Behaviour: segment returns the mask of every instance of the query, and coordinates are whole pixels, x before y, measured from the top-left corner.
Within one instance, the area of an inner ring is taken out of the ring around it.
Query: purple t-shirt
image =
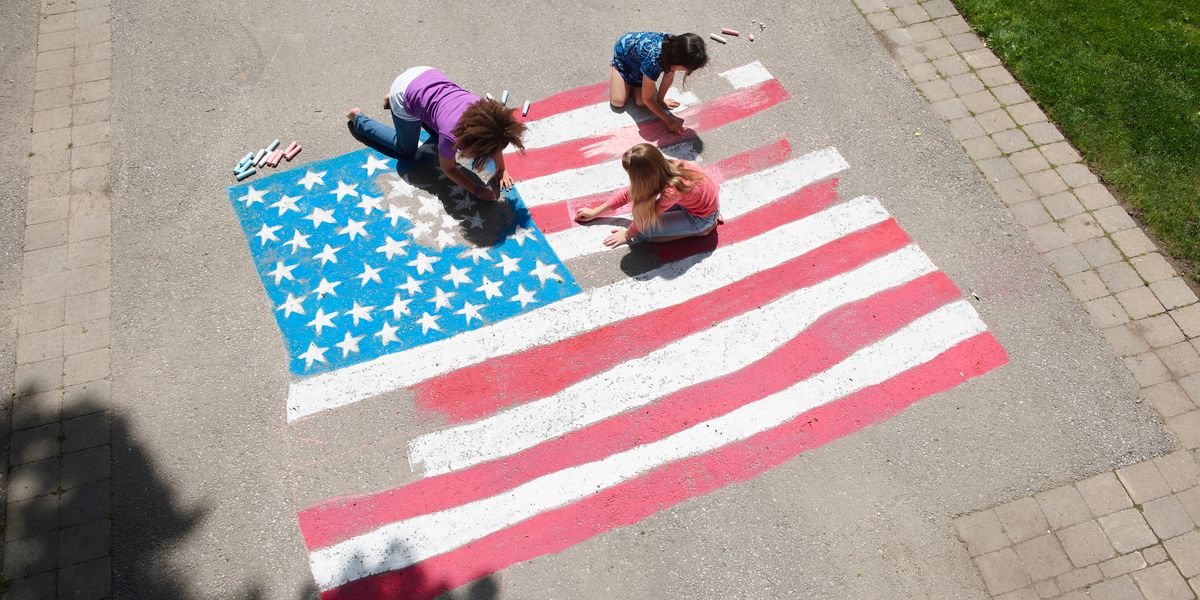
[[[454,161],[456,154],[456,139],[453,132],[463,113],[480,98],[468,92],[449,80],[444,73],[436,69],[430,69],[414,79],[407,87],[404,98],[404,109],[412,116],[418,119],[438,137],[438,155]]]

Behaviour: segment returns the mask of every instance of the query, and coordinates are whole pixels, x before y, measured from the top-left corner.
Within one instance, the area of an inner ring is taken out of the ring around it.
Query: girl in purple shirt
[[[503,151],[510,145],[524,151],[522,136],[526,128],[514,115],[515,109],[508,109],[494,100],[482,99],[451,82],[441,71],[428,67],[413,67],[395,79],[384,102],[384,108],[391,111],[394,128],[368,117],[356,106],[346,113],[351,131],[378,148],[394,148],[397,156],[407,158],[416,157],[421,127],[425,128],[436,142],[439,164],[445,175],[456,184],[482,200],[494,200],[498,197],[489,185],[477,185],[459,170],[460,161],[473,165],[483,165],[490,159],[495,165],[495,179],[503,190],[511,189],[513,182],[504,165]]]

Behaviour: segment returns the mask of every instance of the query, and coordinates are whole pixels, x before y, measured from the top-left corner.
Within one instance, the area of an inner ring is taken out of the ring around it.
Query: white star
[[[516,295],[510,298],[510,301],[521,303],[521,307],[523,308],[529,303],[537,302],[534,296],[534,291],[525,290],[522,285],[518,285],[518,291]]]
[[[376,253],[385,253],[386,258],[389,260],[397,255],[406,256],[407,252],[403,248],[410,243],[406,240],[395,240],[389,236],[386,236],[384,245],[377,247]]]
[[[286,246],[290,246],[293,254],[295,254],[299,248],[303,248],[307,249],[311,247],[306,240],[311,236],[302,234],[297,230],[295,230],[292,239],[282,243]]]
[[[291,271],[295,269],[298,265],[286,266],[283,261],[278,261],[274,270],[272,270],[266,274],[274,276],[276,286],[280,283],[282,279],[294,280],[294,278]]]
[[[416,280],[409,275],[408,274],[406,283],[397,286],[397,289],[405,289],[411,296],[421,292],[421,285],[423,281]]]
[[[293,313],[304,315],[303,301],[305,300],[306,296],[302,296],[298,298],[294,297],[291,293],[288,293],[287,298],[277,309],[285,311],[285,318],[289,317]]]
[[[462,309],[458,310],[454,314],[465,315],[465,320],[468,325],[471,323],[472,318],[482,320],[481,314],[478,309],[485,305],[474,305],[468,301],[464,301]]]
[[[370,315],[371,311],[375,309],[375,306],[362,306],[355,300],[352,308],[344,313],[344,316],[352,317],[354,326],[358,325],[360,320],[371,321],[373,320]]]
[[[536,236],[534,230],[530,228],[526,228],[518,226],[515,231],[511,239],[517,241],[518,245],[522,247],[526,240],[531,240],[536,241]]]
[[[458,258],[464,258],[468,257],[472,258],[474,264],[478,264],[479,260],[482,259],[492,260],[489,253],[485,247],[473,247],[458,255]]]
[[[469,223],[470,228],[475,229],[482,229],[484,225],[485,221],[478,212],[476,212],[466,219]]]
[[[387,218],[390,219],[392,228],[397,226],[398,219],[403,218],[407,220],[411,220],[411,216],[407,207],[398,207],[394,205],[389,205],[388,207]]]
[[[399,320],[402,315],[410,315],[411,312],[408,306],[412,301],[412,299],[402,299],[399,293],[395,293],[392,304],[382,308],[381,310],[391,311],[395,320]]]
[[[247,190],[247,194],[237,199],[243,201],[247,207],[249,207],[256,203],[264,203],[264,197],[267,190],[257,190],[250,185]]]
[[[433,263],[439,261],[440,257],[433,257],[426,255],[422,252],[418,252],[417,257],[413,260],[406,263],[409,266],[416,267],[417,274],[421,274],[427,271],[431,273],[435,270],[432,268]]]
[[[444,250],[446,246],[451,246],[456,245],[456,240],[447,230],[440,230],[436,236],[435,241],[438,245],[439,250]]]
[[[381,338],[381,345],[385,346],[391,342],[398,342],[400,341],[396,334],[398,327],[393,326],[386,322],[383,322],[381,330],[373,336]]]
[[[455,192],[462,192],[458,194],[451,192],[451,197],[454,201],[454,206],[455,210],[465,210],[472,207],[474,203],[467,195],[466,191],[456,187]]]
[[[272,208],[278,208],[278,216],[282,216],[289,211],[301,212],[295,203],[302,198],[284,195],[280,199],[269,206]]]
[[[312,221],[314,230],[319,228],[322,223],[327,223],[334,224],[336,223],[333,217],[334,210],[328,210],[317,207],[314,207],[310,215],[302,218]]]
[[[421,195],[417,198],[421,205],[418,210],[418,214],[429,214],[433,216],[436,216],[442,213],[443,207],[440,201],[436,197],[425,195]]]
[[[535,268],[529,272],[531,276],[536,276],[543,287],[547,279],[553,279],[562,282],[563,278],[558,274],[554,272],[558,265],[542,263],[540,260],[535,259]]]
[[[358,184],[347,184],[340,180],[339,179],[338,185],[336,190],[329,193],[337,196],[337,201],[340,202],[346,196],[352,196],[357,197],[358,193],[356,190]]]
[[[364,214],[369,216],[373,210],[383,211],[381,204],[382,197],[374,197],[363,194],[360,196],[360,200],[356,206],[364,211]]]
[[[336,253],[344,248],[342,247],[335,248],[325,243],[323,251],[313,256],[313,258],[321,260],[322,266],[324,266],[329,262],[338,263]]]
[[[376,170],[387,170],[389,167],[387,160],[378,158],[374,155],[368,154],[366,163],[361,167],[367,170],[367,176],[371,178]]]
[[[364,336],[352,336],[350,332],[346,332],[343,341],[334,345],[343,350],[343,357],[347,357],[350,352],[359,352],[358,343],[362,340]]]
[[[436,322],[439,317],[430,315],[429,313],[423,313],[423,316],[416,321],[422,326],[422,334],[427,334],[429,329],[433,329],[437,331],[442,331]]]
[[[443,214],[441,218],[441,223],[440,227],[444,229],[452,229],[456,228],[460,225],[460,221],[451,215],[447,214]]]
[[[403,179],[397,178],[388,181],[392,188],[387,197],[401,197],[412,198],[417,189]]]
[[[299,185],[303,185],[307,191],[311,191],[314,184],[318,184],[325,185],[323,178],[327,171],[315,172],[307,169],[305,176],[296,183]]]
[[[383,269],[379,268],[373,268],[364,263],[364,272],[356,276],[356,277],[360,279],[360,283],[364,288],[368,281],[373,281],[376,283],[381,283],[381,279],[378,274]]]
[[[321,332],[324,327],[336,328],[336,327],[331,320],[339,314],[337,311],[330,313],[325,313],[322,307],[318,307],[313,320],[306,324],[307,326],[314,327],[317,336],[320,336]]]
[[[445,292],[436,286],[434,292],[435,294],[432,300],[435,306],[435,312],[443,308],[451,308],[450,299],[458,293],[454,292]]]
[[[337,232],[342,235],[348,235],[352,241],[356,239],[357,235],[362,235],[365,237],[369,237],[364,227],[366,222],[365,221],[361,222],[351,219],[347,219],[347,223],[345,227],[342,228]]]
[[[281,226],[269,226],[264,223],[260,231],[255,235],[261,239],[261,245],[265,246],[268,241],[278,241],[279,239],[274,233],[283,227]]]
[[[428,222],[420,221],[414,223],[412,227],[408,231],[409,235],[414,238],[416,238],[429,233],[432,231],[432,224]]]
[[[304,359],[306,369],[311,367],[313,362],[327,363],[324,354],[327,348],[325,348],[316,346],[315,343],[310,342],[310,346],[306,352],[298,356],[298,358]]]
[[[499,289],[503,281],[492,282],[486,275],[482,280],[482,284],[476,291],[485,292],[485,299],[490,299],[493,297],[500,297],[502,294]]]
[[[342,282],[329,282],[323,277],[314,292],[319,298],[323,298],[326,294],[336,296],[335,288]]]
[[[460,268],[451,264],[449,273],[441,278],[445,281],[452,281],[456,289],[460,283],[469,284],[472,280],[466,275],[470,268]]]
[[[502,252],[500,262],[493,267],[503,269],[503,274],[506,276],[513,272],[520,270],[519,263],[521,259],[517,258],[512,258],[503,253]]]

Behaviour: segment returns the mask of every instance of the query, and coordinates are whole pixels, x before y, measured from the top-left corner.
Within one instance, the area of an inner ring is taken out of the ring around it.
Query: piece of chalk
[[[256,173],[256,169],[253,167],[251,167],[246,170],[236,174],[237,181],[241,181],[252,175]]]
[[[532,101],[526,100],[524,103],[522,111],[522,116],[527,116]]]
[[[239,162],[239,164],[242,164],[250,162],[253,158],[254,154],[255,153],[251,151],[246,154]]]
[[[301,152],[302,148],[300,145],[296,145],[293,149],[289,151],[284,154],[284,158],[289,161],[294,157]]]
[[[740,36],[740,33],[736,30],[731,29],[727,28],[722,28],[721,31],[722,34],[733,36]]]
[[[265,158],[267,154],[267,150],[264,148],[257,152],[254,156],[251,162],[252,164],[257,165]]]
[[[495,100],[495,99],[493,95],[489,93],[486,93],[485,95],[487,99],[491,100]]]
[[[748,38],[752,43],[754,40],[754,36],[753,34],[749,34]]]
[[[277,149],[280,143],[280,139],[276,138],[266,149],[268,152],[272,152]]]
[[[502,105],[506,105],[509,94],[509,92],[506,88],[506,90],[503,90],[500,101]]]
[[[298,147],[298,143],[294,141],[289,144],[289,145],[286,149],[282,149],[282,155],[285,156],[295,148]]]
[[[709,35],[712,40],[713,40],[723,44],[727,44],[727,40],[724,38],[714,33]]]
[[[283,154],[282,149],[277,149],[273,151],[267,161],[267,165],[273,167],[277,167],[280,160],[282,160]]]

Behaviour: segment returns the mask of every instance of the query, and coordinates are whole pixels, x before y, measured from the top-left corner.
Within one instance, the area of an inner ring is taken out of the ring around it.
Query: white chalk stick
[[[495,99],[493,95],[489,93],[486,93],[485,95],[487,99],[491,100],[495,100]]]
[[[723,44],[727,44],[727,40],[724,38],[714,33],[710,33],[710,38],[718,42]]]
[[[502,93],[500,101],[502,105],[506,105],[509,94],[509,92],[506,88]]]
[[[259,151],[255,155],[252,161],[252,164],[260,168],[268,154],[268,151],[264,148]]]
[[[523,106],[522,112],[522,116],[527,116],[532,101],[526,100]]]

